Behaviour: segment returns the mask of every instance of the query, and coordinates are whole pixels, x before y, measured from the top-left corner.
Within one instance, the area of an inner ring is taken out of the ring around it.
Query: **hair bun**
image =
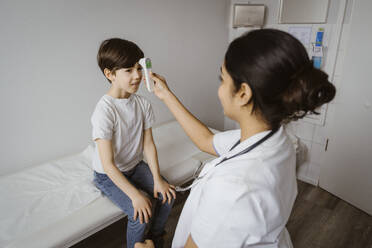
[[[286,111],[288,116],[287,120],[290,119],[295,119],[303,118],[307,113],[320,114],[316,112],[317,108],[324,104],[330,102],[334,98],[336,90],[333,84],[329,82],[328,77],[326,73],[314,67],[313,67],[312,63],[308,63],[301,68],[292,78],[292,82],[291,84],[284,94],[282,98],[286,107]]]
[[[314,104],[318,104],[321,103],[321,104],[330,102],[334,97],[335,93],[335,89],[333,85],[331,83],[327,82],[325,82],[319,89],[315,90],[314,91],[312,98]]]

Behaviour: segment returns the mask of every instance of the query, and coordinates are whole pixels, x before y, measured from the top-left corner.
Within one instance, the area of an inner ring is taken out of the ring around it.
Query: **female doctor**
[[[335,88],[328,80],[327,74],[313,67],[305,48],[299,41],[287,33],[277,30],[263,29],[250,32],[234,40],[229,46],[222,65],[218,95],[226,116],[239,123],[240,129],[213,134],[207,127],[189,112],[169,89],[164,78],[154,73],[151,78],[155,81],[155,93],[167,106],[190,138],[200,150],[219,157],[205,165],[199,176],[194,182],[189,196],[182,211],[171,247],[203,247],[207,248],[228,247],[256,247],[275,248],[293,247],[289,235],[285,227],[291,212],[297,193],[295,161],[295,151],[283,128],[283,124],[303,117],[308,113],[312,113],[323,104],[331,101],[335,95]]]

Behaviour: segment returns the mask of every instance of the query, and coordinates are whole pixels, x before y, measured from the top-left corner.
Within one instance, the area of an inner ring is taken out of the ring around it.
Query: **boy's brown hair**
[[[100,46],[97,56],[97,61],[100,68],[103,73],[105,68],[109,69],[115,75],[115,71],[122,68],[130,68],[134,66],[140,59],[144,57],[143,51],[134,43],[130,41],[118,38],[112,38],[103,41]]]

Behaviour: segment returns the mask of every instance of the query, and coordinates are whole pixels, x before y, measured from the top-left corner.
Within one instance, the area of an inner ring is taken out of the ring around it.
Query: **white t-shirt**
[[[219,133],[214,136],[213,142],[216,152],[221,156],[205,165],[200,175],[204,177],[193,187],[181,213],[172,244],[173,248],[183,247],[190,235],[199,248],[222,247],[235,248],[249,247],[260,248],[284,248],[293,247],[285,226],[289,218],[297,193],[297,188],[295,164],[295,152],[293,146],[282,127],[276,133],[264,142],[249,152],[226,161],[215,167],[222,159],[238,153],[256,142],[266,135],[269,131],[259,133],[242,142],[229,152],[230,148],[240,139],[240,130],[236,130]]]
[[[93,127],[92,132],[93,141],[99,138],[102,139],[111,140],[113,145],[114,159],[115,163],[119,170],[124,172],[133,169],[143,158],[143,130],[151,128],[155,121],[155,117],[150,103],[145,98],[135,94],[132,94],[128,99],[122,99],[114,98],[108,95],[104,95],[98,102],[91,118],[91,122]],[[99,156],[97,145],[93,157],[93,168],[96,172],[105,173]]]

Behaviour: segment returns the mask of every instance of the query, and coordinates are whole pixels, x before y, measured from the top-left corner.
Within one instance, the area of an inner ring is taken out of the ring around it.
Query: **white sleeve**
[[[221,132],[214,135],[213,140],[213,146],[215,150],[219,157],[220,156],[225,153],[229,151],[232,147],[240,138],[240,130],[228,130],[230,131]]]
[[[248,245],[253,246],[267,236],[269,225],[275,223],[268,223],[266,217],[268,211],[272,211],[276,214],[276,206],[268,206],[267,201],[271,196],[266,192],[259,190],[252,190],[247,189],[247,185],[243,183],[239,183],[239,178],[218,178],[210,179],[203,188],[202,196],[194,218],[193,219],[191,229],[191,235],[194,241],[199,248],[210,247],[242,247]]]
[[[144,128],[145,130],[151,128],[155,122],[155,117],[154,112],[150,103],[146,99],[144,106],[145,104],[144,117]]]
[[[111,140],[114,132],[115,115],[111,108],[108,106],[102,104],[98,104],[91,118],[92,128],[92,138],[94,141],[99,138],[102,139]]]

